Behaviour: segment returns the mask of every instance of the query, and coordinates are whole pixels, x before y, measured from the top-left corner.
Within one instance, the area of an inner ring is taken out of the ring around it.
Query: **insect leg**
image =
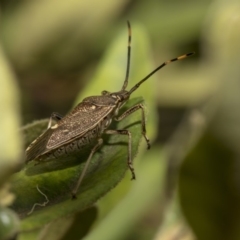
[[[57,121],[61,120],[63,116],[56,112],[53,112],[50,117],[48,125],[48,129],[47,127],[48,130],[52,125],[52,121],[54,120]]]
[[[142,128],[142,134],[144,137],[146,141],[147,145],[147,149],[150,149],[151,145],[150,147],[150,141],[146,134],[146,121],[145,112],[143,104],[138,104],[126,110],[123,114],[118,117],[115,117],[115,119],[116,121],[120,121],[126,117],[130,115],[134,112],[140,109],[141,109],[142,115],[142,122],[141,120]]]
[[[134,170],[132,162],[132,141],[131,132],[127,130],[107,130],[103,133],[108,134],[115,134],[128,135],[128,159],[127,163],[132,175],[131,181],[132,180],[136,179]]]
[[[102,144],[103,143],[103,139],[101,138],[99,138],[97,143],[93,148],[91,151],[89,156],[82,171],[77,183],[72,191],[72,199],[75,199],[76,198],[76,194],[83,179],[86,173],[88,167],[93,155]]]

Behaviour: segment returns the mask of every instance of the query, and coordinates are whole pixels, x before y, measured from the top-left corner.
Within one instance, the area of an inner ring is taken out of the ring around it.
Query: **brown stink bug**
[[[175,61],[181,60],[195,54],[193,53],[188,53],[167,61],[163,63],[141,80],[128,91],[127,89],[130,65],[131,45],[131,29],[130,24],[128,21],[128,40],[127,63],[126,76],[121,90],[116,92],[102,91],[102,95],[88,97],[84,99],[69,113],[63,117],[59,114],[53,113],[50,118],[47,130],[30,144],[26,151],[26,162],[34,160],[40,162],[47,161],[51,159],[57,159],[72,152],[76,153],[85,146],[86,146],[95,141],[96,142],[91,151],[81,174],[72,192],[73,199],[75,197],[93,155],[103,143],[102,134],[117,134],[126,135],[128,138],[128,154],[127,163],[132,175],[132,179],[135,179],[135,172],[132,164],[131,145],[131,140],[132,136],[130,131],[125,129],[108,129],[113,119],[116,121],[120,121],[140,109],[142,113],[142,134],[146,141],[148,150],[150,147],[150,143],[146,134],[145,117],[145,112],[142,104],[138,104],[133,106],[120,115],[118,114],[119,110],[129,99],[132,93],[144,82],[156,72],[165,66]],[[57,124],[52,124],[53,120],[57,121]]]

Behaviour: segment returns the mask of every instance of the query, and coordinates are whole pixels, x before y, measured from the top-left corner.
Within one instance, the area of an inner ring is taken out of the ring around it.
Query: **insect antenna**
[[[149,78],[155,73],[162,68],[167,65],[173,62],[184,59],[194,54],[194,52],[190,52],[192,53],[188,53],[172,59],[167,61],[163,63],[150,73],[135,85],[129,90],[129,95],[133,94],[131,93],[133,92],[144,82]]]
[[[122,90],[125,90],[128,84],[129,73],[130,67],[131,50],[131,26],[129,21],[127,21],[128,29],[128,43],[127,58],[127,64],[126,73],[125,80],[123,85]]]

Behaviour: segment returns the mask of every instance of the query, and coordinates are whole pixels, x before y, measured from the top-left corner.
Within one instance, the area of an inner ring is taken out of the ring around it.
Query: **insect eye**
[[[103,90],[102,93],[102,95],[109,95],[109,92],[105,90]]]

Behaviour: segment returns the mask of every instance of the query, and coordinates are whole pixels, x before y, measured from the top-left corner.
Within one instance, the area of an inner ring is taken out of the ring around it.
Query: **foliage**
[[[239,200],[239,124],[240,120],[239,109],[240,100],[239,87],[239,43],[240,5],[238,0],[174,1],[102,1],[100,6],[98,1],[57,1],[52,0],[32,1],[10,1],[0,0],[0,47],[0,108],[2,114],[0,120],[0,239],[10,239],[18,235],[19,239],[140,239],[201,239],[225,239],[236,240],[240,238],[239,225],[240,211]],[[24,148],[46,128],[48,120],[39,120],[27,125],[32,120],[48,117],[53,111],[66,113],[72,106],[75,98],[75,105],[87,96],[100,94],[102,90],[117,91],[121,88],[125,75],[127,48],[127,32],[126,19],[130,20],[132,28],[132,52],[129,89],[163,61],[186,52],[196,51],[196,56],[170,66],[155,75],[140,87],[121,111],[137,103],[144,103],[147,113],[147,131],[152,144],[151,150],[146,152],[146,145],[141,136],[141,113],[137,112],[120,122],[112,125],[114,129],[128,128],[132,132],[134,163],[137,179],[131,182],[127,164],[127,142],[124,136],[104,136],[104,146],[95,154],[75,200],[71,200],[70,192],[83,167],[90,148],[83,152],[72,161],[66,158],[37,165],[24,163]],[[158,123],[158,116],[163,120],[168,117],[167,111],[176,112],[183,109],[184,113],[181,120],[164,141],[158,141],[169,126]],[[161,81],[153,81],[161,75]]]

